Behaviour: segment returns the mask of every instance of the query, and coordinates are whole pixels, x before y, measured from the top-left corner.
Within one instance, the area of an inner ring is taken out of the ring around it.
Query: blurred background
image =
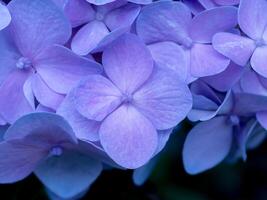
[[[183,168],[181,154],[182,145],[185,138],[186,134],[191,127],[186,121],[180,129],[174,132],[163,152],[160,155],[159,161],[146,183],[140,187],[135,186],[132,181],[132,170],[124,171],[112,170],[104,171],[97,181],[93,184],[90,190],[82,200],[103,200],[107,199],[126,200],[267,200],[267,141],[254,150],[248,152],[248,158],[246,162],[240,161],[236,163],[232,164],[223,163],[213,169],[201,174],[193,176],[186,174]],[[44,189],[40,182],[32,175],[26,179],[15,184],[7,185],[0,185],[0,200],[48,200]]]

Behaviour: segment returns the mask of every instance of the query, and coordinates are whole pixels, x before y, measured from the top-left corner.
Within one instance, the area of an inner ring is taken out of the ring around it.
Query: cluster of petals
[[[163,0],[155,1],[147,0],[12,0],[7,4],[0,1],[0,150],[0,183],[11,183],[22,180],[33,172],[45,186],[51,199],[77,199],[85,193],[105,168],[134,169],[133,180],[137,185],[143,184],[158,161],[158,155],[167,143],[173,130],[186,118],[193,125],[185,140],[182,154],[185,171],[190,174],[197,174],[209,169],[224,161],[232,162],[240,159],[247,160],[247,150],[255,148],[264,141],[267,127],[267,0],[183,0],[179,1]]]

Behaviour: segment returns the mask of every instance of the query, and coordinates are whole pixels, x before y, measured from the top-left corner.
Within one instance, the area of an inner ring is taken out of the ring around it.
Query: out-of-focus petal
[[[183,152],[183,161],[185,169],[189,174],[196,174],[204,171],[209,169],[213,167],[219,163],[226,157],[230,150],[233,136],[232,130],[232,126],[227,123],[227,119],[224,117],[217,117],[208,121],[200,123],[193,128],[189,133],[185,141]]]
[[[261,126],[267,130],[267,111],[262,111],[264,112],[258,112],[256,115],[258,121],[261,125]]]
[[[132,169],[140,167],[149,161],[153,155],[157,147],[158,142],[157,139],[157,133],[155,129],[149,120],[148,120],[133,107],[127,105],[123,105],[115,111],[104,120],[100,128],[100,140],[103,147],[109,156],[116,162],[120,165],[124,167]]]
[[[151,159],[148,163],[141,167],[134,170],[132,179],[133,179],[134,184],[138,186],[142,186],[149,177],[151,175],[152,171],[156,165],[158,160],[158,158],[157,157],[153,157],[155,158]]]
[[[37,169],[34,171],[37,176],[46,187],[59,196],[63,198],[70,198],[75,196],[87,189],[96,179],[100,174],[102,170],[102,166],[100,162],[95,160],[84,154],[78,152],[70,151],[65,151],[62,155],[58,156],[54,156],[47,159],[39,165]]]
[[[43,159],[47,152],[42,149],[29,145],[21,144],[21,143],[17,141],[12,141],[14,142],[1,142],[0,145],[0,183],[13,183],[17,181],[19,181],[31,174],[32,172],[41,160]]]

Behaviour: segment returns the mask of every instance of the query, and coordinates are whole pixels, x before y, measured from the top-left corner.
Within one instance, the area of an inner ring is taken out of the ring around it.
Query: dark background
[[[132,171],[123,171],[113,170],[103,172],[99,179],[93,184],[90,190],[82,200],[104,200],[108,199],[125,200],[267,200],[267,140],[256,149],[248,152],[248,158],[245,163],[241,161],[234,164],[221,164],[211,170],[199,175],[191,176],[185,173],[182,163],[181,154],[182,145],[186,134],[191,127],[185,123],[180,131],[173,134],[165,150],[161,153],[160,160],[149,179],[142,187],[136,187],[132,182]],[[7,185],[0,185],[0,200],[47,200],[46,194],[43,187],[36,177],[33,175],[26,179],[15,184]],[[5,0],[6,4],[9,1]]]
[[[181,157],[182,144],[190,126],[185,122],[182,128],[174,133],[169,141],[167,146],[160,156],[160,160],[149,179],[142,187],[136,187],[132,182],[132,171],[117,171],[119,170],[104,171],[98,180],[92,186],[90,190],[82,200],[104,200],[108,199],[125,200],[263,200],[267,199],[267,141],[256,149],[248,152],[248,158],[246,162],[240,161],[234,164],[228,164],[224,163],[202,174],[193,176],[186,174],[183,168]],[[0,186],[0,200],[47,200],[44,189],[40,182],[32,175],[26,179],[15,184]]]

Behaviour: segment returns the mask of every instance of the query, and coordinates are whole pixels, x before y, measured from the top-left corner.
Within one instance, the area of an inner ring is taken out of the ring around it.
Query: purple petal
[[[132,4],[127,4],[127,5],[120,7],[114,10],[107,14],[107,15],[105,18],[105,23],[109,29],[110,30],[112,31],[121,27],[130,27],[134,21],[137,17],[140,11],[140,6]]]
[[[239,4],[240,0],[214,0],[217,4],[222,5],[235,5]]]
[[[88,75],[102,73],[102,66],[95,62],[85,58],[79,56],[75,54],[70,50],[62,46],[54,45],[41,52],[37,57],[35,62],[36,69],[37,71],[48,86],[55,91],[59,93],[64,94],[68,93],[81,79],[82,78]]]
[[[36,109],[36,112],[44,112],[55,113],[55,110],[52,109],[42,105],[43,104],[39,104]]]
[[[208,121],[200,123],[193,128],[188,135],[185,141],[183,152],[183,161],[185,169],[189,174],[196,174],[204,171],[209,169],[213,167],[219,163],[226,157],[230,150],[232,141],[232,129],[231,125],[228,125],[225,117],[217,117]]]
[[[0,86],[4,80],[5,80],[12,70],[16,69],[16,63],[20,56],[16,47],[11,37],[9,32],[5,30],[1,30],[3,31],[0,31],[0,72]]]
[[[234,97],[230,89],[227,94],[226,94],[222,103],[215,108],[215,105],[211,103],[213,102],[208,100],[210,100],[211,99],[206,99],[203,95],[201,99],[200,97],[202,96],[198,95],[194,95],[194,101],[193,108],[190,112],[188,116],[188,118],[192,121],[199,121],[197,120],[204,121],[209,120],[216,116],[217,115],[222,115],[227,114],[231,112],[234,106]]]
[[[133,98],[133,105],[137,107],[139,111],[147,117],[153,124],[157,129],[162,130],[172,128],[185,118],[192,106],[192,97],[190,91],[185,82],[180,81],[178,77],[171,71],[166,69],[156,68],[152,76],[134,95]]]
[[[214,1],[215,0],[198,0],[201,4],[202,5],[207,9],[211,9],[217,6]]]
[[[217,104],[219,104],[218,105],[222,103],[222,100],[219,98],[217,93],[207,84],[199,79],[191,84],[190,87],[191,92],[196,95],[202,95],[208,98]]]
[[[95,5],[102,5],[116,1],[117,0],[86,0],[86,1]]]
[[[254,94],[258,95],[267,96],[267,88],[265,88],[262,84],[262,83],[259,78],[259,74],[258,76],[253,70],[248,70],[244,72],[242,77],[240,81],[240,84],[243,91],[247,93]]]
[[[6,6],[5,6],[0,3],[0,17],[1,15],[0,22],[0,30],[1,30],[8,26],[11,20],[11,16]]]
[[[189,29],[189,33],[191,37],[195,42],[206,43],[210,43],[214,34],[220,32],[229,30],[233,28],[237,25],[237,8],[228,6],[230,7],[219,7],[204,11],[195,16],[192,21]]]
[[[157,163],[158,159],[156,156],[155,158],[151,159],[147,164],[141,167],[134,170],[132,178],[135,185],[138,186],[142,186],[145,182],[148,179]]]
[[[93,20],[95,17],[95,12],[90,4],[88,3],[84,0],[68,0],[64,8],[64,11],[66,15],[70,21],[72,25],[72,27],[76,27]]]
[[[7,124],[6,120],[0,115],[0,128],[1,130],[1,127]],[[0,141],[1,141],[2,133],[0,130]]]
[[[213,38],[213,47],[219,52],[230,59],[237,64],[242,66],[246,65],[246,64],[250,58],[256,46],[253,40],[249,39],[249,38],[230,33],[217,33]]]
[[[205,9],[202,4],[199,3],[199,1],[193,0],[183,0],[183,2],[189,9],[190,7],[191,12],[195,15],[203,11],[204,9],[205,11]]]
[[[94,20],[95,21],[92,21],[87,24],[80,29],[73,38],[72,42],[71,43],[71,49],[76,53],[80,55],[86,55],[96,48],[100,42],[104,37],[108,35],[109,31],[105,24],[103,22]]]
[[[191,12],[184,4],[180,2],[163,1],[161,2],[154,3],[143,8],[137,20],[136,30],[139,37],[140,37],[148,44],[167,40],[180,43],[184,43],[188,38],[188,34],[187,32],[188,26],[191,20]]]
[[[74,93],[71,91],[64,100],[60,106],[57,111],[57,115],[58,114],[64,117],[69,123],[73,129],[76,135],[80,140],[89,141],[98,141],[99,139],[99,134],[98,134],[100,123],[96,121],[90,120],[81,115],[76,109],[74,103],[75,96],[71,93]]]
[[[40,76],[39,74],[35,74],[32,78],[31,83],[33,92],[37,100],[43,105],[52,109],[56,110],[64,99],[64,96],[58,93],[57,93],[50,88],[49,87]]]
[[[47,152],[51,147],[63,144],[73,144],[78,143],[72,129],[69,125],[66,120],[64,120],[61,116],[51,113],[47,113],[37,112],[26,115],[22,117],[18,120],[9,128],[5,134],[4,139],[8,141],[18,140],[23,140],[23,143],[45,149]]]
[[[19,181],[31,174],[41,160],[46,156],[47,152],[34,146],[28,145],[23,144],[15,140],[16,141],[10,142],[1,142],[0,145],[0,183],[13,183],[17,181]]]
[[[246,123],[244,127],[243,126],[241,130],[238,134],[237,132],[237,137],[239,149],[241,152],[243,160],[246,160],[247,158],[247,154],[246,152],[247,148],[247,144],[249,140],[251,135],[252,135],[255,128],[257,124],[257,121],[253,119]]]
[[[128,0],[128,2],[130,2],[138,4],[143,4],[144,5],[149,4],[153,2],[153,0]]]
[[[239,25],[243,32],[253,39],[257,40],[261,38],[267,23],[267,11],[266,13],[267,7],[267,2],[264,0],[256,0],[258,1],[252,0],[242,0],[240,3],[238,17]]]
[[[7,5],[12,16],[12,20],[10,26],[11,31],[17,45],[20,50],[24,56],[32,58],[42,49],[53,44],[62,44],[66,43],[69,38],[71,34],[71,27],[63,13],[60,10],[52,1],[48,0],[41,1],[37,0],[14,0]]]
[[[265,129],[267,129],[267,111],[263,111],[265,112],[258,112],[256,115],[257,119],[261,126]]]
[[[137,168],[143,165],[148,162],[153,155],[157,147],[157,133],[155,129],[151,123],[132,106],[123,105],[106,118],[103,122],[101,126],[99,131],[101,144],[107,153],[115,162],[124,167],[132,169]]]
[[[85,117],[92,120],[101,121],[121,104],[122,100],[122,96],[120,91],[113,85],[113,83],[104,77],[99,75],[92,75],[81,81],[79,85],[75,89],[73,94],[75,99],[74,100],[74,104],[77,110]]]
[[[214,49],[211,45],[197,44],[196,44],[192,47],[191,52],[191,63],[190,67],[191,71],[191,75],[195,77],[201,77],[213,75],[217,74],[225,70],[229,64],[230,60],[217,52]]]
[[[187,72],[188,70],[186,66],[187,66],[187,62],[186,58],[185,53],[182,47],[172,42],[161,42],[159,43],[155,43],[148,46],[153,58],[157,65],[163,68],[166,67],[173,70],[176,72],[180,79],[185,81],[187,77]]]
[[[120,28],[113,31],[109,33],[99,42],[97,46],[91,53],[98,53],[103,51],[110,45],[115,41],[122,35],[127,32],[129,32],[129,27],[120,27]]]
[[[251,61],[251,65],[254,70],[259,74],[267,78],[267,69],[266,67],[267,63],[266,59],[267,53],[267,46],[264,46],[256,48],[252,56]]]
[[[172,135],[173,129],[168,129],[166,130],[158,131],[158,146],[154,154],[154,156],[160,153],[164,148],[169,140],[171,133]]]
[[[30,102],[28,102],[27,98],[26,98],[24,93],[23,86],[25,82],[28,78],[30,76],[31,72],[27,71],[15,70],[13,72],[9,74],[9,75],[0,87],[0,92],[1,96],[0,101],[0,112],[3,117],[10,123],[12,123],[17,119],[23,115],[29,113],[33,111],[33,109]]]
[[[25,82],[23,86],[23,90],[25,97],[31,106],[34,111],[35,107],[35,98],[32,87],[32,79],[34,75],[30,75],[30,76]]]
[[[96,179],[100,174],[102,170],[102,166],[100,162],[93,159],[86,155],[80,153],[78,152],[68,151],[59,156],[54,156],[47,159],[39,165],[37,169],[34,171],[37,176],[45,186],[57,195],[63,198],[69,198],[73,197],[87,189]]]
[[[121,89],[122,92],[129,94],[133,92],[145,82],[151,74],[153,69],[153,60],[151,55],[149,51],[143,42],[136,36],[132,34],[125,34],[119,38],[108,48],[103,52],[103,63],[104,69],[107,75],[116,86]]]
[[[232,88],[239,80],[243,72],[243,70],[244,68],[237,65],[232,62],[231,62],[229,66],[226,69],[226,70],[216,75],[205,77],[201,79],[205,81],[205,82],[215,89],[222,92],[226,92]]]
[[[267,97],[253,94],[243,93],[236,93],[235,96],[235,100],[236,104],[233,112],[239,115],[253,115],[258,112],[265,111],[267,111]]]
[[[218,105],[214,102],[206,97],[201,95],[194,95],[193,93],[193,104],[192,111],[191,109],[187,116],[189,120],[194,122],[199,120],[204,121],[211,119],[214,115],[216,115],[215,111],[218,109]]]

